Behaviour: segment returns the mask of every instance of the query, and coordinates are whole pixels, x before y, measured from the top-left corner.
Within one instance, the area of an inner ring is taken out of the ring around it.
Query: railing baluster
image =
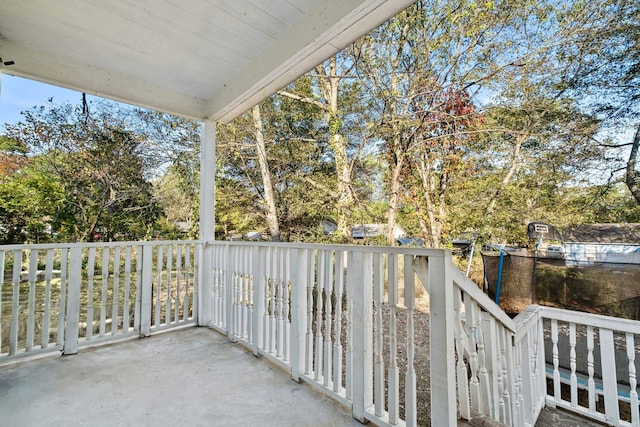
[[[190,279],[191,275],[191,271],[193,271],[191,263],[191,244],[185,244],[184,253],[184,270],[185,268],[184,276],[184,288],[183,309],[183,313],[182,320],[187,320],[193,316],[190,313],[190,303],[192,296],[190,295],[191,283]]]
[[[417,426],[416,397],[416,378],[414,362],[415,355],[414,320],[415,298],[415,275],[412,266],[412,255],[404,255],[404,290],[405,304],[407,311],[407,370],[405,376],[405,421],[407,426]]]
[[[512,348],[514,352],[511,353],[515,356],[514,361],[513,372],[515,374],[514,401],[514,415],[513,413],[514,425],[517,421],[517,426],[524,426],[524,405],[523,390],[522,367],[521,365],[522,357],[521,353],[522,349],[522,342],[518,342]]]
[[[131,256],[132,250],[130,245],[127,245],[125,252],[125,290],[124,294],[123,315],[123,332],[128,333],[130,329],[130,296],[131,274]]]
[[[66,303],[67,285],[67,276],[68,254],[68,249],[64,247],[61,251],[61,262],[60,285],[60,295],[58,319],[57,346],[62,346],[64,342],[65,330]]]
[[[398,352],[397,337],[397,330],[398,326],[397,317],[398,291],[398,260],[396,254],[390,254],[387,259],[388,263],[388,298],[390,310],[389,343],[390,358],[388,372],[388,403],[389,421],[393,426],[399,423],[399,369],[397,361]]]
[[[85,340],[91,340],[93,336],[94,308],[94,285],[95,263],[95,247],[90,247],[88,251],[87,274],[88,283],[87,288],[88,295],[87,296],[87,319],[86,321],[87,325],[85,331]]]
[[[534,373],[535,367],[535,334],[530,329],[521,341],[517,345],[517,355],[520,365],[518,371],[521,379],[520,392],[520,410],[521,414],[519,418],[519,425],[524,426],[525,424],[532,425],[535,419],[534,410],[538,404],[538,396],[535,390],[536,386]]]
[[[469,341],[469,349],[468,362],[470,371],[469,386],[470,397],[469,398],[471,410],[480,414],[485,414],[484,408],[489,405],[483,402],[491,400],[491,395],[485,395],[481,393],[480,388],[479,366],[478,353],[478,340],[482,340],[482,317],[479,309],[477,305],[474,301],[465,301],[465,327]],[[466,371],[464,377],[466,380]]]
[[[264,299],[264,290],[265,286],[264,269],[265,249],[261,247],[253,247],[253,290],[251,300],[253,306],[252,321],[252,332],[254,344],[254,355],[258,355],[260,350],[264,349],[264,312],[265,308]]]
[[[332,327],[332,299],[333,289],[332,258],[333,254],[332,251],[327,251],[324,261],[325,279],[325,306],[324,310],[325,320],[324,343],[324,352],[323,359],[324,361],[323,384],[329,388],[332,377],[332,356],[331,352],[333,344],[331,335]]]
[[[255,339],[255,332],[253,320],[253,311],[255,307],[254,300],[254,296],[256,276],[253,272],[255,267],[256,261],[253,256],[253,252],[246,254],[250,257],[249,260],[249,265],[248,267],[250,272],[252,273],[247,275],[247,338],[251,344]]]
[[[576,370],[576,325],[572,321],[569,325],[569,332],[570,354],[570,368],[571,370],[570,379],[571,407],[577,407],[578,403],[578,390]]]
[[[100,321],[99,330],[99,334],[100,338],[104,337],[105,333],[106,323],[107,299],[107,295],[109,272],[109,257],[110,249],[108,246],[102,248],[102,276],[101,299]]]
[[[283,273],[284,301],[283,300],[284,314],[284,349],[283,360],[289,362],[290,358],[291,339],[290,335],[291,331],[290,310],[290,296],[291,274],[290,275],[291,267],[290,265],[291,261],[291,249],[285,249],[282,257]]]
[[[305,374],[310,375],[313,370],[313,332],[312,328],[313,322],[313,299],[315,276],[314,277],[315,267],[315,250],[309,250],[307,253],[307,273],[308,271],[306,297],[307,295],[307,316],[305,340],[305,363],[304,361]]]
[[[319,250],[318,253],[317,269],[318,273],[318,279],[316,287],[316,304],[315,308],[316,312],[315,327],[315,336],[314,379],[319,381],[323,372],[323,345],[322,326],[323,304],[323,300],[325,277],[325,258],[326,254],[325,250]]]
[[[141,311],[142,293],[144,254],[144,245],[136,245],[136,282],[135,286],[136,298],[134,308],[134,331],[140,334],[141,328]]]
[[[112,312],[112,316],[111,335],[116,335],[118,327],[119,307],[119,285],[120,265],[121,247],[117,246],[114,251],[113,270],[113,289]]]
[[[45,298],[43,319],[41,337],[41,348],[46,349],[48,347],[50,336],[50,318],[51,314],[50,310],[51,302],[51,284],[53,273],[53,257],[54,253],[53,249],[48,249],[47,251],[45,277]],[[1,297],[0,299],[0,305],[1,303]]]
[[[335,334],[336,338],[334,342],[333,357],[334,374],[333,383],[333,388],[334,392],[339,392],[342,387],[342,355],[343,351],[342,344],[342,323],[343,309],[344,273],[344,259],[345,253],[342,251],[336,251],[335,256],[336,260],[335,269],[335,292],[336,296],[335,323]]]
[[[453,298],[456,323],[455,324],[455,345],[457,358],[456,369],[457,375],[459,412],[461,417],[468,420],[471,418],[471,405],[469,391],[469,381],[467,378],[467,365],[465,362],[465,333],[463,328],[461,291],[458,287],[454,287]],[[470,360],[472,382],[475,378],[475,389],[479,391],[477,375],[477,356],[476,360],[473,364]],[[474,410],[478,411],[478,402],[475,402]],[[471,349],[473,355],[475,355],[475,348]]]
[[[498,403],[500,407],[500,421],[507,425],[511,425],[511,401],[509,393],[509,378],[507,374],[507,346],[505,332],[500,325],[495,325],[498,330],[498,343],[500,347],[500,357],[498,365],[498,369],[500,369],[500,375],[498,378],[498,388],[500,391],[500,397]]]
[[[487,366],[485,328],[483,328],[483,318],[477,303],[471,302],[472,312],[476,313],[477,325],[475,330],[476,336],[472,339],[476,342],[477,348],[478,376],[479,388],[475,393],[479,393],[480,410],[480,414],[490,416],[495,416],[495,399],[491,392],[491,381]]]
[[[239,278],[238,300],[239,300],[238,312],[239,322],[239,334],[242,339],[247,339],[247,302],[246,304],[247,282],[248,275],[247,272],[247,252],[246,248],[243,248],[240,257],[241,268]]]
[[[552,319],[551,322],[552,355],[553,365],[553,375],[554,397],[554,401],[561,401],[561,391],[559,365],[558,335],[558,324],[556,319]]]
[[[227,329],[232,341],[235,341],[237,334],[236,326],[237,308],[236,310],[237,302],[237,260],[239,249],[240,248],[232,247],[229,250],[229,256],[227,261],[229,264],[229,273],[227,273],[228,280],[227,289],[229,295],[226,300],[227,310],[229,310],[229,314],[227,316]]]
[[[220,292],[221,290],[220,299],[220,326],[224,329],[228,331],[227,312],[230,307],[228,307],[228,300],[227,296],[231,293],[232,282],[231,284],[232,275],[231,270],[232,269],[230,253],[231,249],[230,246],[226,246],[221,254],[221,275]]]
[[[284,249],[278,248],[278,256],[275,262],[275,274],[277,278],[276,283],[276,299],[277,297],[276,306],[277,342],[276,349],[277,347],[276,355],[278,358],[282,358],[284,354],[284,315],[285,311],[284,302],[284,289],[285,283],[283,271],[284,265],[284,254],[283,256]]]
[[[346,259],[346,280],[345,284],[346,292],[347,310],[345,322],[346,336],[345,373],[345,395],[348,400],[353,400],[354,394],[354,343],[355,336],[354,327],[354,310],[353,306],[354,300],[354,287],[350,280],[352,273],[351,269],[354,267],[353,258],[353,252],[347,252]]]
[[[262,332],[263,336],[262,343],[263,341],[263,347],[266,351],[271,352],[270,331],[271,324],[270,323],[270,297],[271,285],[270,270],[271,272],[270,259],[272,251],[270,247],[265,249],[264,254],[264,259],[261,260],[263,264],[263,275],[262,279],[263,283],[262,301],[263,308],[263,328]]]
[[[13,288],[12,313],[10,336],[10,344],[9,355],[15,355],[17,350],[18,338],[18,332],[19,326],[18,321],[20,309],[19,299],[20,291],[21,266],[22,262],[22,250],[15,250],[13,253],[13,276],[12,280]]]
[[[31,249],[30,252],[29,263],[28,280],[29,284],[28,305],[27,327],[26,336],[26,351],[29,352],[33,350],[35,322],[35,308],[36,286],[37,275],[38,257],[38,249]]]
[[[176,245],[176,251],[175,266],[176,272],[175,276],[176,284],[176,292],[174,302],[174,312],[173,323],[178,323],[180,319],[180,315],[179,314],[181,306],[182,296],[182,282],[181,278],[182,270],[182,245]],[[169,283],[171,280],[172,269],[170,265],[167,267],[168,273]],[[173,249],[174,245],[169,245],[169,253],[173,253]],[[168,321],[167,324],[172,323]]]
[[[164,262],[164,246],[159,244],[156,253],[156,283],[154,287],[155,296],[154,301],[155,301],[153,325],[157,328],[162,323],[161,319],[162,313],[162,273]],[[153,247],[149,245],[149,250],[153,250]],[[167,298],[169,298],[169,294],[167,291]],[[169,254],[167,254],[168,259]],[[165,323],[167,320],[165,318]]]
[[[272,248],[271,257],[269,266],[270,290],[270,310],[269,323],[270,331],[269,342],[270,340],[269,348],[269,352],[273,354],[277,352],[277,334],[276,330],[277,326],[277,291],[278,285],[277,270],[278,248]]]
[[[385,406],[385,386],[383,348],[384,343],[383,340],[383,317],[382,308],[384,288],[384,276],[382,254],[374,254],[373,259],[373,301],[375,310],[374,347],[374,385],[375,389],[374,393],[375,415],[382,418]]]
[[[221,280],[221,260],[220,260],[222,248],[217,246],[214,246],[211,251],[213,260],[212,266],[213,270],[212,275],[213,283],[212,290],[211,288],[213,302],[212,313],[212,325],[220,327],[221,325],[220,284]],[[201,296],[206,298],[208,294]],[[201,253],[206,254],[207,250]],[[205,285],[203,289],[208,289]]]
[[[250,255],[248,247],[243,253],[244,265],[243,275],[242,298],[242,325],[242,333],[244,338],[250,343],[250,331],[249,300],[250,274],[251,269],[250,262]]]
[[[631,422],[634,427],[640,426],[640,418],[637,388],[637,376],[635,362],[635,344],[634,335],[631,333],[625,333],[626,342],[626,346],[628,362],[629,380],[630,395],[629,395],[631,414]]]
[[[513,376],[514,369],[513,364],[513,350],[511,336],[510,332],[500,323],[498,327],[501,333],[503,342],[502,349],[503,356],[502,363],[504,386],[504,394],[503,399],[505,403],[506,416],[505,419],[507,425],[512,425],[514,416],[513,411],[512,400],[516,398],[512,390],[515,384],[515,379]]]
[[[156,326],[163,323],[166,325],[170,324],[172,320],[172,287],[173,253],[173,249],[171,245],[166,245],[166,255],[164,255],[165,246],[158,246],[157,275],[158,279],[156,285],[157,299],[156,315],[157,314]],[[161,321],[162,311],[162,292],[166,292],[164,300],[164,322]],[[165,270],[164,261],[166,257],[166,272]]]

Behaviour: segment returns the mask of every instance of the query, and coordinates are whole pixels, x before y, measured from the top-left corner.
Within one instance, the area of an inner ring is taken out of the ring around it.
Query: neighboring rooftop
[[[600,243],[606,244],[611,243],[618,243],[635,244],[640,245],[640,223],[621,223],[617,224],[582,224],[570,227],[561,233],[565,242]]]

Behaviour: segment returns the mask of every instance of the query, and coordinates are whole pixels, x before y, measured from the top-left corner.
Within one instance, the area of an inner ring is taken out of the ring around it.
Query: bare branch
[[[278,92],[279,95],[315,106],[323,110],[324,111],[328,111],[328,106],[321,102],[315,99],[309,97],[305,97],[283,90]]]

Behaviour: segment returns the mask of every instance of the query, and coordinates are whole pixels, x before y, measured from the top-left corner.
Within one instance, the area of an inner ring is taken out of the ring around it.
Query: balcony
[[[84,349],[76,356],[41,359],[5,366],[0,371],[0,410],[3,426],[58,425],[205,425],[248,426],[316,425],[319,419],[325,425],[346,426],[359,424],[346,409],[304,386],[291,381],[284,372],[254,357],[240,346],[234,345],[221,335],[205,328],[190,327],[155,335],[149,338]]]
[[[448,251],[376,247],[193,241],[13,246],[2,247],[1,329],[0,412],[10,414],[17,425],[42,419],[61,420],[124,416],[122,423],[154,424],[153,420],[182,420],[190,425],[228,418],[224,425],[242,425],[269,416],[281,424],[281,413],[298,424],[344,425],[358,421],[382,425],[450,425],[479,416],[514,426],[534,425],[545,406],[560,408],[610,425],[639,425],[636,371],[639,322],[533,306],[511,320],[452,264]]]

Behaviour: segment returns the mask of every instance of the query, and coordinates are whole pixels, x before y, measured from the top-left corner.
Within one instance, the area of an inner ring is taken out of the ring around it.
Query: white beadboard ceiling
[[[0,58],[16,64],[2,67],[2,72],[199,120],[207,119],[226,122],[242,113],[415,1],[410,0],[0,0]]]

